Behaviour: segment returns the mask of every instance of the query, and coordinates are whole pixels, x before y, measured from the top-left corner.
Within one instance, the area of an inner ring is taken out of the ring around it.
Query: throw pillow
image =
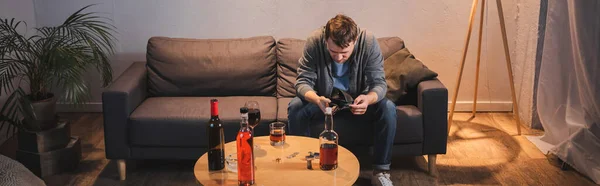
[[[438,74],[428,69],[422,62],[418,60],[409,52],[407,48],[403,48],[384,60],[384,69],[387,86],[388,88],[385,96],[391,101],[395,102],[407,93],[407,90],[415,88],[421,81],[433,79],[438,76]]]
[[[0,186],[24,185],[31,186],[44,186],[46,185],[44,181],[38,177],[25,166],[19,162],[10,158],[0,154]]]

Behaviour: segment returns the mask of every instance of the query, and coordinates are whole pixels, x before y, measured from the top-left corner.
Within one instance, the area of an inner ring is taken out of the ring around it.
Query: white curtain
[[[541,138],[529,137],[543,152],[551,152],[580,172],[589,177],[596,183],[600,184],[600,52],[600,0],[549,0],[544,46],[538,85],[537,110],[545,133]]]

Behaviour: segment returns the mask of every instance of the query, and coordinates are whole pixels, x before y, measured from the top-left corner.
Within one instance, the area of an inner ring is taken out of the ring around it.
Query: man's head
[[[358,33],[358,29],[356,24],[351,18],[341,14],[339,14],[334,17],[328,21],[325,27],[325,37],[328,50],[333,60],[339,63],[346,62],[351,55],[352,54],[357,37]]]

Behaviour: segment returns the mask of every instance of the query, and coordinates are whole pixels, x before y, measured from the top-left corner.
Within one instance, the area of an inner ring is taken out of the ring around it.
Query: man
[[[374,133],[374,156],[372,184],[377,185],[392,185],[389,173],[391,161],[391,151],[396,129],[396,111],[394,103],[384,98],[387,88],[383,66],[383,58],[375,36],[367,31],[359,29],[352,19],[344,15],[337,15],[328,21],[324,28],[319,29],[309,36],[305,45],[303,55],[299,60],[297,81],[295,85],[297,97],[290,102],[288,108],[289,129],[291,134],[302,135],[309,135],[309,125],[311,118],[323,117],[324,108],[331,102],[330,98],[334,88],[347,92],[354,98],[354,102],[350,106],[350,114],[345,115],[338,112],[335,116],[357,118],[369,116],[374,123],[366,123],[373,125]]]

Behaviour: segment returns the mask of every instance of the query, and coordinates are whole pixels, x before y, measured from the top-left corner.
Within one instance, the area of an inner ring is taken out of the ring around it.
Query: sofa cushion
[[[129,124],[130,142],[135,146],[152,146],[189,147],[207,147],[207,141],[206,124],[210,117],[210,99],[217,98],[219,101],[219,116],[224,125],[225,137],[226,142],[235,140],[235,137],[240,127],[240,117],[239,108],[245,105],[245,101],[254,100],[258,102],[261,110],[261,121],[255,130],[255,135],[268,135],[268,123],[275,121],[276,116],[277,102],[276,97],[251,96],[241,96],[237,97],[152,97],[147,99],[131,113]]]
[[[298,62],[302,55],[303,49],[306,42],[305,40],[296,39],[288,38],[283,38],[278,41],[277,54],[277,69],[278,73],[277,82],[277,97],[292,97],[296,96],[295,89],[296,78],[297,74]]]
[[[275,40],[270,36],[233,39],[193,39],[158,37],[153,37],[149,39],[147,46],[148,90],[150,96],[242,96],[274,96],[276,83]]]
[[[288,121],[288,106],[289,104],[293,98],[278,98],[277,101],[278,106],[277,113],[277,120],[280,121],[287,123]]]
[[[386,83],[388,88],[385,97],[395,102],[408,93],[408,89],[415,89],[419,82],[432,79],[438,76],[437,73],[429,69],[419,60],[414,57],[407,48],[403,48],[384,60],[384,67]]]
[[[377,39],[379,45],[384,59],[386,59],[399,50],[403,48],[405,48],[404,43],[404,41],[398,37],[383,37]]]

